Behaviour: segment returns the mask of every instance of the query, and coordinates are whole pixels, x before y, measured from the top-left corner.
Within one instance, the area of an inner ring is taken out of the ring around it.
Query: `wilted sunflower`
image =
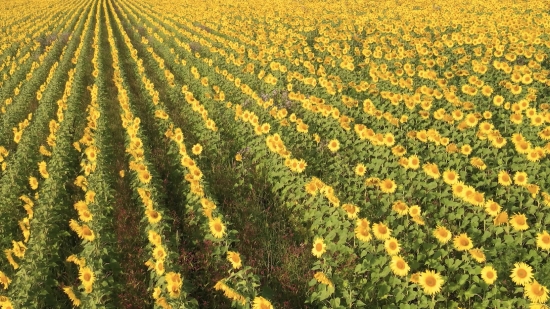
[[[440,275],[440,274],[433,271],[428,270],[426,271],[421,273],[419,279],[419,283],[418,283],[423,289],[425,294],[432,295],[439,293],[444,282],[444,281]]]

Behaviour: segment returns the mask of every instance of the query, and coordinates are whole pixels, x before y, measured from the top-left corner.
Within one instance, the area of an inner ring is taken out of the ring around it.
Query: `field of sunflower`
[[[177,0],[16,0],[0,2],[0,309],[41,308],[233,308],[262,309],[285,308],[550,308],[550,1],[426,1],[223,0],[203,1]]]

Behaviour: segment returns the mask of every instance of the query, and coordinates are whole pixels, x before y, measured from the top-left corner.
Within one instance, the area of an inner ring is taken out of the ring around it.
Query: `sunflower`
[[[401,248],[396,238],[391,237],[386,240],[384,245],[385,249],[388,254],[388,255],[393,256],[398,254]]]
[[[150,209],[147,209],[145,212],[149,223],[152,224],[157,224],[162,219],[162,215],[158,212],[154,210]]]
[[[525,296],[532,302],[535,303],[545,303],[548,299],[548,291],[547,287],[544,286],[539,283],[535,280],[533,280],[533,282],[525,284],[524,291]]]
[[[175,298],[179,297],[180,294],[183,281],[180,274],[174,272],[170,272],[165,275],[165,279],[167,283],[167,291],[168,291],[171,298]]]
[[[431,177],[435,179],[437,179],[440,177],[440,173],[438,167],[435,163],[427,163],[423,165],[423,169],[426,174]]]
[[[358,164],[355,168],[354,170],[356,175],[359,176],[364,176],[365,172],[366,172],[366,168],[364,164]]]
[[[252,309],[273,309],[273,305],[266,299],[260,296],[256,297],[255,297],[253,301],[253,305]]]
[[[392,153],[396,156],[401,157],[406,154],[407,151],[406,150],[403,146],[399,145],[392,147]]]
[[[314,278],[320,283],[324,284],[328,286],[334,286],[334,285],[326,275],[322,272],[317,272],[314,274]]]
[[[403,201],[399,200],[393,203],[392,210],[396,212],[400,215],[407,215],[408,213],[408,207]]]
[[[326,245],[323,240],[322,238],[315,238],[313,245],[312,252],[312,254],[318,258],[319,258],[323,255],[322,254],[326,252]]]
[[[152,177],[150,173],[146,170],[142,170],[138,173],[138,177],[141,183],[146,184],[150,182]]]
[[[242,267],[242,262],[240,256],[241,255],[237,252],[229,251],[227,253],[227,259],[232,265],[233,269],[238,269]]]
[[[39,171],[42,177],[46,179],[47,178],[49,178],[49,174],[47,170],[47,165],[45,161],[41,161],[43,162],[39,162],[38,167],[39,165]]]
[[[88,286],[92,286],[95,280],[95,276],[92,270],[88,267],[84,267],[79,269],[79,278],[82,283],[85,287]]]
[[[482,250],[480,249],[474,248],[476,249],[471,249],[468,251],[472,257],[474,259],[478,262],[481,263],[485,261],[486,259],[486,257]]]
[[[528,181],[528,178],[527,173],[523,172],[516,172],[514,176],[514,182],[516,185],[523,186],[527,185]]]
[[[397,186],[395,182],[393,180],[389,179],[383,179],[385,180],[381,181],[379,185],[380,189],[383,193],[387,193],[390,194],[395,192],[397,188]]]
[[[473,244],[471,240],[466,233],[462,233],[454,238],[453,243],[454,241],[454,247],[459,251],[465,251],[469,250],[473,248]]]
[[[437,228],[433,231],[433,235],[440,243],[445,244],[452,238],[452,235],[450,231],[446,228],[442,226],[437,226]]]
[[[379,223],[374,223],[372,227],[374,236],[379,240],[385,240],[390,238],[391,236],[391,230],[388,226],[381,222]]]
[[[421,273],[419,272],[415,273],[413,273],[410,278],[410,282],[416,284],[420,283],[419,282],[420,277]]]
[[[208,221],[210,222],[209,223],[209,227],[212,234],[215,238],[222,238],[223,236],[226,232],[226,227],[222,222],[220,217]]]
[[[417,155],[413,155],[408,158],[408,168],[416,170],[417,169],[420,167],[420,160]]]
[[[456,183],[458,181],[459,177],[458,173],[456,171],[452,170],[446,170],[443,174],[443,178],[444,182],[448,184],[448,185],[452,185]]]
[[[356,219],[359,212],[360,208],[356,206],[351,204],[343,204],[342,207],[346,212],[347,215],[349,219]]]
[[[485,205],[485,211],[490,215],[493,217],[495,217],[499,214],[501,210],[501,206],[497,203],[491,200],[488,200]]]
[[[409,266],[403,258],[397,255],[393,255],[390,264],[390,268],[395,275],[398,276],[402,277],[407,276],[408,272],[410,271],[410,267]]]
[[[163,260],[166,258],[167,254],[163,246],[161,245],[160,245],[153,248],[153,254],[152,252],[153,257],[157,260]]]
[[[162,237],[156,232],[152,230],[149,230],[148,232],[148,236],[149,242],[155,246],[160,246],[162,242]]]
[[[155,263],[154,267],[156,274],[160,276],[161,275],[165,272],[164,261],[160,260]]]
[[[36,177],[31,177],[33,176],[29,177],[29,184],[31,188],[31,189],[36,190],[38,187],[38,181]]]
[[[470,145],[466,144],[462,146],[461,145],[460,152],[464,155],[470,155],[472,151],[472,147]]]
[[[510,218],[509,222],[512,226],[514,230],[519,231],[523,231],[528,229],[529,227],[527,223],[527,219],[525,215],[519,213],[514,215]]]
[[[334,153],[340,149],[340,143],[337,139],[333,139],[329,141],[328,146],[329,150]]]
[[[466,190],[466,186],[463,182],[459,181],[456,182],[456,183],[452,185],[452,191],[454,196],[461,198],[465,197]]]
[[[418,205],[414,205],[408,208],[408,214],[412,217],[420,216],[421,214],[421,209]]]
[[[498,277],[497,274],[496,270],[491,266],[485,266],[481,271],[481,277],[485,283],[489,284],[489,285],[494,283]]]
[[[514,264],[514,268],[511,272],[511,273],[510,277],[515,284],[524,286],[532,281],[533,275],[532,271],[532,267],[522,262],[519,262]]]
[[[63,287],[63,290],[64,292],[69,298],[73,304],[73,306],[78,307],[80,306],[81,302],[76,296],[74,292],[72,287]],[[6,307],[1,307],[4,308]]]
[[[494,219],[493,221],[495,226],[499,226],[500,225],[508,222],[508,215],[506,211],[499,213]]]
[[[192,153],[196,155],[200,155],[202,153],[203,147],[199,144],[195,144],[192,148]]]
[[[357,220],[356,225],[357,225],[354,231],[355,232],[355,236],[361,241],[366,242],[370,241],[372,239],[372,235],[370,232],[370,224],[368,220],[366,219],[361,219]]]
[[[508,186],[512,184],[512,179],[509,174],[505,171],[500,171],[498,174],[498,183],[504,186]]]
[[[539,247],[543,250],[550,250],[550,234],[546,231],[541,232],[543,233],[538,233],[537,236],[537,247]]]
[[[470,164],[475,167],[481,170],[485,170],[487,166],[485,164],[481,158],[477,157],[472,157],[470,161]]]
[[[444,282],[443,278],[439,274],[434,271],[427,270],[427,271],[421,273],[419,277],[419,284],[423,289],[425,294],[432,295],[439,293]]]
[[[0,284],[2,284],[5,290],[8,289],[9,284],[11,283],[11,279],[8,278],[4,273],[0,271]]]

